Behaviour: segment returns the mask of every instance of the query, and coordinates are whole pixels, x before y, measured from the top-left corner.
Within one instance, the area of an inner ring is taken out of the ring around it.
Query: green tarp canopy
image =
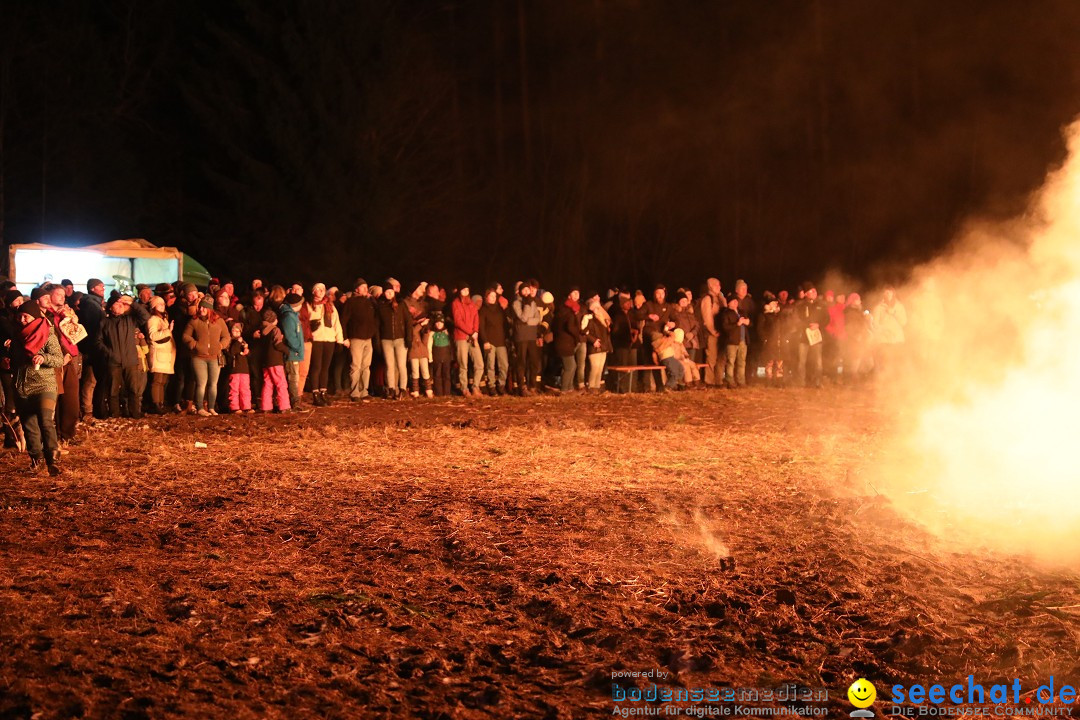
[[[190,282],[201,287],[207,287],[212,276],[207,269],[190,255],[185,253],[183,257],[182,280],[185,282]]]

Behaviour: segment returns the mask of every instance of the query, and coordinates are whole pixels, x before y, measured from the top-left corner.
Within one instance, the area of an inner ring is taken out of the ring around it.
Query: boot
[[[414,398],[419,397],[419,378],[413,377],[411,381],[410,395]]]
[[[330,406],[334,403],[333,402],[327,390],[322,390],[320,391],[323,407]]]
[[[433,383],[431,379],[424,379],[424,393],[427,398],[433,397]]]
[[[321,392],[317,390],[312,392],[312,405],[316,407],[321,407],[324,405]]]
[[[61,475],[62,471],[59,465],[59,454],[58,452],[54,454],[46,454],[45,461],[47,469],[49,475],[55,477]]]
[[[43,458],[31,457],[28,472],[31,476],[40,476],[45,466],[45,462]]]

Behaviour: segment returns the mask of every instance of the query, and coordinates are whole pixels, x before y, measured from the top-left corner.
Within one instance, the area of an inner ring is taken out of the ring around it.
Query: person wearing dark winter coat
[[[399,301],[396,291],[391,287],[387,287],[377,307],[380,342],[387,368],[386,387],[388,400],[407,397],[407,386],[408,382],[407,361],[408,348],[406,343],[411,334],[412,324],[411,316],[404,302]]]
[[[254,400],[261,397],[262,383],[262,376],[261,353],[256,350],[261,333],[262,314],[267,310],[265,293],[260,289],[253,292],[249,302],[244,308],[240,317],[243,328],[243,338],[251,350],[248,357],[251,396]]]
[[[97,346],[101,323],[104,317],[104,282],[95,278],[90,278],[87,282],[87,292],[81,301],[77,312],[79,321],[88,334],[78,345],[84,363],[80,385],[80,405],[82,417],[87,418],[104,404],[102,396],[106,389],[108,370],[107,365],[97,351]]]
[[[176,351],[172,389],[170,395],[172,404],[179,410],[190,411],[194,404],[195,378],[191,352],[183,339],[188,324],[195,316],[200,301],[198,289],[191,283],[185,283],[181,286],[179,296],[174,304],[168,307],[168,314],[173,327],[173,333]]]
[[[795,305],[795,316],[800,334],[798,349],[798,362],[797,377],[799,385],[806,386],[821,387],[823,363],[822,352],[822,334],[829,321],[828,311],[824,304],[818,301],[817,291],[811,282],[804,284],[804,297]]]
[[[141,418],[140,363],[137,345],[140,334],[136,320],[130,313],[130,306],[121,295],[109,307],[110,314],[102,320],[98,337],[97,351],[108,371],[108,413],[101,407],[99,414],[103,417],[107,415],[115,418],[121,416],[121,402],[123,398],[127,417]]]
[[[511,305],[514,323],[514,337],[516,349],[516,375],[517,385],[522,395],[529,396],[535,391],[537,377],[540,371],[540,361],[538,328],[543,318],[543,314],[535,296],[538,285],[531,281],[519,284],[518,296]]]
[[[846,338],[843,347],[843,371],[842,378],[845,383],[853,383],[864,379],[870,364],[870,351],[872,335],[872,321],[870,312],[862,306],[860,294],[850,293],[847,297],[844,312],[844,323]]]
[[[739,310],[739,301],[734,296],[728,303],[728,307],[721,315],[721,337],[725,343],[726,360],[724,381],[728,388],[745,387],[746,383],[746,359],[749,336],[750,319],[743,316]]]
[[[506,313],[498,300],[498,295],[495,287],[490,287],[486,290],[484,303],[479,310],[479,340],[485,356],[488,393],[501,395],[505,393],[508,371],[508,358],[506,336]]]
[[[573,389],[583,389],[585,382],[585,365],[586,347],[581,329],[582,313],[580,303],[580,291],[576,288],[572,288],[562,306],[558,309],[555,324],[555,350],[562,362],[562,371],[560,385],[560,391],[567,392]]]
[[[766,293],[764,297],[765,305],[762,313],[759,317],[756,330],[761,349],[759,359],[765,369],[766,377],[769,381],[778,380],[783,377],[783,367],[781,335],[781,319],[779,303],[770,293]]]
[[[278,319],[273,310],[268,309],[264,311],[260,327],[259,349],[258,353],[263,369],[263,380],[260,401],[260,409],[264,412],[272,412],[276,398],[279,412],[288,412],[291,408],[290,390],[284,367],[293,350],[288,345],[285,335],[278,325]],[[302,334],[300,340],[302,348]]]
[[[226,365],[228,369],[228,399],[229,409],[231,413],[253,412],[250,370],[250,347],[243,337],[243,324],[236,320],[230,328],[232,340],[226,351]]]
[[[373,357],[373,340],[378,328],[375,305],[369,294],[366,280],[358,279],[353,294],[345,303],[342,309],[342,323],[344,334],[350,355],[350,397],[354,400],[361,400],[367,398],[369,393],[370,371]]]

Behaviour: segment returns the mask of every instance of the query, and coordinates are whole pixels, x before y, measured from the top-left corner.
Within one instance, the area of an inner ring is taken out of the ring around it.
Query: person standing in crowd
[[[585,384],[586,356],[586,345],[581,330],[582,311],[580,304],[580,290],[576,287],[572,287],[565,300],[556,313],[554,339],[554,349],[561,361],[562,366],[560,384],[561,392],[584,389]]]
[[[90,278],[87,282],[87,292],[80,303],[78,314],[79,321],[88,335],[78,345],[84,360],[83,372],[80,384],[80,408],[84,420],[90,420],[103,405],[102,395],[105,388],[107,367],[97,350],[101,323],[104,317],[104,305],[105,285],[100,279]]]
[[[215,302],[214,310],[217,315],[226,322],[227,327],[241,318],[241,310],[233,297],[229,289],[230,286],[225,286],[218,290],[214,298]]]
[[[285,366],[289,357],[296,353],[286,341],[285,335],[279,326],[277,314],[270,308],[263,311],[257,342],[257,350],[253,355],[258,355],[263,374],[260,399],[260,411],[265,412],[272,412],[276,401],[279,413],[287,413],[292,409],[291,398],[294,387],[286,377]],[[303,351],[302,336],[297,326],[295,333],[297,346]],[[289,308],[287,316],[298,320],[297,316],[290,306],[282,303],[282,307]],[[298,360],[292,360],[293,364],[298,364]]]
[[[354,293],[345,303],[342,310],[342,324],[345,341],[350,353],[350,398],[355,401],[366,400],[369,396],[369,389],[373,350],[372,342],[377,330],[377,323],[374,303],[369,295],[367,282],[361,277],[354,285]]]
[[[434,386],[434,395],[440,397],[447,397],[451,395],[451,371],[454,353],[450,333],[446,326],[445,318],[441,312],[436,311],[432,318],[433,322],[432,341],[432,371]]]
[[[489,395],[505,395],[508,370],[508,358],[506,338],[506,313],[498,301],[498,294],[494,285],[485,291],[485,301],[479,311],[479,340],[485,355],[485,361],[487,376],[487,391]]]
[[[583,342],[586,346],[589,369],[587,389],[591,393],[600,393],[603,388],[602,383],[604,368],[608,354],[613,351],[610,332],[612,323],[611,316],[604,309],[597,294],[588,299],[587,313],[583,315],[581,321]]]
[[[251,388],[249,359],[251,355],[250,347],[244,339],[242,322],[234,322],[230,328],[231,340],[226,353],[228,372],[228,405],[231,413],[253,413]]]
[[[4,290],[2,295],[3,305],[0,309],[0,392],[2,392],[4,423],[4,447],[15,447],[21,451],[25,449],[25,437],[17,414],[14,381],[21,344],[19,331],[22,326],[19,317],[18,309],[26,300],[16,288],[9,288]]]
[[[749,321],[750,325],[754,324],[759,314],[758,304],[750,293],[746,281],[738,278],[735,283],[734,297],[738,302],[738,313]],[[746,379],[749,384],[756,378],[758,363],[758,349],[754,341],[754,334],[747,332],[747,351],[746,364],[749,369]]]
[[[875,349],[874,357],[876,374],[887,374],[893,372],[901,357],[906,338],[905,333],[907,322],[906,309],[897,297],[893,287],[889,286],[884,289],[881,301],[875,306],[872,314]]]
[[[305,356],[306,350],[300,313],[304,305],[302,295],[294,293],[285,294],[284,289],[276,285],[271,292],[271,301],[277,304],[281,332],[288,351],[284,359],[284,367],[289,395],[290,409],[299,408],[302,389],[300,368]]]
[[[172,323],[176,353],[170,398],[175,410],[179,412],[193,412],[195,387],[194,367],[191,361],[192,356],[187,344],[183,339],[188,325],[195,316],[200,301],[198,290],[193,283],[183,283],[180,288],[180,295],[176,302],[169,309],[170,319]]]
[[[301,397],[307,388],[310,369],[313,359],[312,337],[310,311],[309,302],[302,302],[297,312],[303,337],[304,347],[301,360],[298,366],[298,392]],[[303,286],[295,282],[290,289],[290,293],[304,297]],[[294,409],[299,404],[294,403]]]
[[[847,297],[844,314],[845,341],[843,347],[843,380],[845,384],[857,384],[865,378],[869,363],[869,352],[872,335],[872,320],[869,312],[862,307],[860,294],[851,292]]]
[[[208,297],[199,302],[196,317],[189,322],[184,332],[183,339],[190,352],[195,382],[194,401],[196,414],[203,416],[216,415],[217,384],[221,366],[221,356],[231,339],[225,321],[216,314],[213,301]]]
[[[613,365],[623,367],[636,365],[635,350],[633,346],[632,327],[630,316],[633,306],[631,298],[628,293],[620,291],[611,312],[610,340],[613,350]],[[628,393],[631,386],[631,376],[629,372],[619,372],[614,374],[614,390],[619,393]]]
[[[798,358],[798,384],[804,387],[811,386],[820,389],[822,382],[822,332],[829,320],[828,311],[818,299],[817,290],[813,283],[807,281],[803,286],[803,298],[796,304],[795,311],[799,333]]]
[[[427,397],[433,397],[433,392],[430,371],[430,355],[429,344],[430,328],[426,293],[427,282],[419,282],[411,294],[403,301],[409,312],[411,323],[407,354],[410,372],[410,395],[414,398],[420,397],[420,380],[423,379],[424,392]]]
[[[480,321],[478,309],[471,299],[470,289],[468,283],[459,283],[457,295],[451,304],[453,323],[453,335],[455,344],[459,378],[459,388],[463,397],[481,397],[480,384],[483,374],[483,357],[480,349],[479,338]],[[468,368],[470,360],[473,364],[472,387],[470,388]]]
[[[666,300],[666,286],[659,284],[654,288],[653,299],[645,303],[644,308],[645,322],[643,330],[646,337],[651,341],[656,334],[664,333],[669,330],[668,325],[670,321],[671,307]]]
[[[823,336],[823,365],[825,377],[832,381],[839,380],[840,367],[843,360],[843,351],[846,338],[845,322],[846,297],[843,293],[832,295],[832,299],[826,299],[825,305],[829,315],[829,321],[825,328]]]
[[[260,398],[262,386],[262,368],[260,364],[262,357],[262,353],[257,351],[261,334],[262,315],[266,309],[266,297],[264,291],[260,288],[253,291],[251,296],[241,313],[240,318],[243,328],[244,339],[250,349],[247,358],[252,398]]]
[[[147,323],[149,348],[149,371],[151,375],[151,413],[156,414],[166,414],[165,400],[168,383],[173,374],[176,360],[176,347],[173,335],[173,322],[168,316],[164,298],[156,296],[150,299],[151,316]]]
[[[517,360],[516,377],[519,391],[522,396],[530,396],[535,392],[537,377],[540,371],[540,361],[538,329],[542,319],[540,308],[536,305],[535,294],[538,284],[533,285],[533,281],[527,281],[520,284],[517,291],[518,296],[511,305],[514,318],[514,335]]]
[[[53,477],[61,474],[58,462],[58,441],[54,422],[57,394],[57,369],[62,368],[64,361],[63,350],[50,322],[36,301],[20,304],[16,315],[19,327],[18,350],[13,353],[15,360],[14,376],[15,401],[21,424],[24,431],[31,472],[38,475],[44,465]]]
[[[81,415],[80,398],[80,385],[82,358],[76,343],[84,336],[85,331],[79,323],[74,309],[67,304],[67,295],[63,286],[56,285],[47,287],[50,299],[48,311],[48,318],[55,330],[64,355],[64,365],[58,373],[58,393],[56,425],[60,443],[77,443],[76,432]]]
[[[728,303],[728,307],[721,316],[722,337],[725,343],[725,361],[724,383],[730,389],[742,388],[746,386],[746,362],[750,323],[750,319],[742,315],[739,310],[739,299],[733,296]]]
[[[130,296],[118,296],[109,307],[109,315],[102,320],[98,341],[98,351],[108,369],[108,413],[102,408],[101,417],[119,418],[122,414],[134,418],[142,418],[139,382],[139,359],[136,336],[140,333],[135,319],[130,313],[130,304],[123,299]]]
[[[312,360],[310,366],[310,374],[314,406],[326,406],[332,404],[327,394],[330,367],[336,345],[343,344],[344,340],[338,312],[323,283],[313,284],[311,301],[308,305],[309,324],[311,331]]]
[[[407,351],[406,340],[411,331],[411,317],[405,304],[398,300],[397,293],[388,281],[388,286],[383,292],[383,297],[377,309],[379,335],[386,366],[386,399],[402,399],[407,397]]]
[[[781,353],[781,336],[780,307],[777,299],[771,292],[766,292],[763,297],[764,307],[756,328],[761,347],[760,360],[764,367],[766,380],[769,384],[782,380],[784,371]]]

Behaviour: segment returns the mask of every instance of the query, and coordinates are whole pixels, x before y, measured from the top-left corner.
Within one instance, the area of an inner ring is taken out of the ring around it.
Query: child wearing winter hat
[[[228,394],[229,408],[232,413],[253,413],[249,366],[249,346],[243,338],[243,324],[238,321],[233,323],[230,330],[232,340],[226,352],[227,365],[229,373],[228,380]]]
[[[441,313],[434,313],[433,318],[433,330],[430,337],[432,358],[434,389],[435,396],[449,396],[451,392],[451,367],[454,355],[450,334],[446,327],[445,318]]]
[[[284,364],[289,352],[282,330],[278,326],[277,314],[272,310],[268,309],[263,312],[260,331],[261,357],[263,364],[263,386],[259,409],[264,412],[272,412],[276,398],[278,410],[283,413],[291,410],[288,382],[285,373]]]

